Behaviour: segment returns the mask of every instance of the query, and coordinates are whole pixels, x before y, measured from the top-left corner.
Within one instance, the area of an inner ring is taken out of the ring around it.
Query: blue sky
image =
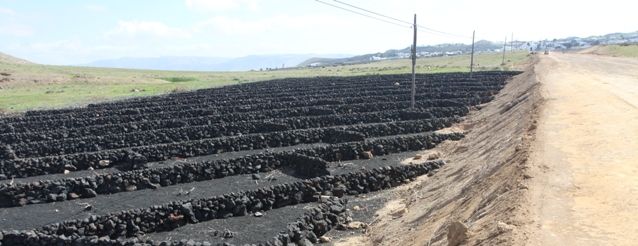
[[[254,54],[285,54],[300,53],[335,54],[359,54],[406,47],[411,43],[411,30],[357,15],[310,0],[132,0],[88,1],[70,0],[0,0],[0,51],[36,62],[47,64],[80,64],[101,59],[125,57],[188,56],[237,57]],[[586,1],[565,1],[549,0],[521,1],[485,0],[481,1],[461,0],[342,0],[345,2],[409,21],[415,12],[421,25],[455,34],[471,36],[471,30],[476,29],[478,38],[499,41],[514,31],[515,40],[528,40],[604,34],[612,32],[628,32],[638,30],[638,16],[635,12],[638,7],[635,1],[617,0],[597,1],[595,5]],[[418,44],[434,44],[448,42],[471,42],[467,37],[420,32]],[[334,0],[322,0],[336,5]]]

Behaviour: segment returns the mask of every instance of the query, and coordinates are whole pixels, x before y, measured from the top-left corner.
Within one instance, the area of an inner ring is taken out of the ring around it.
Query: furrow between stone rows
[[[240,216],[301,203],[315,202],[319,200],[321,195],[341,197],[346,194],[355,195],[385,189],[399,185],[410,179],[426,174],[433,170],[437,169],[444,164],[441,160],[414,165],[379,168],[365,171],[334,176],[323,176],[294,183],[277,185],[270,188],[233,193],[221,196],[191,200],[176,201],[143,209],[135,209],[98,216],[92,216],[86,219],[66,221],[45,226],[34,231],[20,232],[2,232],[3,236],[2,240],[3,244],[14,243],[27,243],[35,241],[48,240],[62,240],[69,243],[88,240],[111,239],[120,240],[145,234],[164,231],[169,231],[182,226],[209,220]],[[332,211],[345,211],[345,207],[334,204],[328,207]]]
[[[379,156],[395,153],[433,148],[439,143],[446,140],[457,140],[461,138],[462,134],[454,134],[438,134],[416,135],[405,137],[384,138],[361,142],[355,142],[278,152],[270,152],[244,156],[238,158],[177,164],[172,166],[138,170],[124,172],[58,180],[46,180],[27,183],[0,184],[0,207],[22,206],[32,204],[89,198],[99,195],[147,189],[155,189],[166,186],[222,178],[227,176],[265,172],[285,168],[292,169],[293,175],[304,178],[328,174],[326,161],[345,161],[366,158],[365,152],[369,151],[372,155]]]
[[[120,149],[55,156],[23,159],[7,160],[0,161],[0,178],[5,179],[13,177],[24,177],[54,173],[61,173],[67,170],[73,171],[80,170],[104,168],[116,165],[126,165],[122,167],[136,169],[143,168],[145,163],[152,161],[159,161],[166,160],[172,157],[189,157],[252,149],[262,149],[270,147],[276,147],[323,142],[335,135],[339,136],[346,132],[352,132],[349,139],[337,139],[337,142],[360,141],[368,137],[374,137],[434,131],[449,126],[453,123],[458,122],[461,118],[444,118],[431,120],[355,125],[341,127],[319,128],[270,133],[266,134],[255,134],[233,137],[207,139]]]

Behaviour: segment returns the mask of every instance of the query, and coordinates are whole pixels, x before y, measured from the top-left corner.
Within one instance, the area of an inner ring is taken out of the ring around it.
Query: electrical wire
[[[383,19],[369,15],[362,13],[349,9],[339,6],[332,4],[319,0],[314,0],[317,2],[330,6],[337,8],[353,13],[370,18],[380,21],[395,25],[406,28],[410,28],[411,29],[412,27]]]
[[[363,8],[338,0],[333,0],[333,1],[346,6],[357,9],[362,11],[389,19],[410,25],[410,29],[412,27],[413,23],[396,18]],[[417,25],[417,31],[421,31],[430,33],[431,34],[436,34],[445,35],[464,38],[472,38],[469,36],[456,34],[447,32],[441,31],[421,25]],[[339,6],[332,5],[332,6],[337,7]]]
[[[373,14],[390,19],[400,22],[405,23],[411,26],[414,24],[407,21],[402,20],[392,17],[375,12],[355,6],[351,4],[346,3],[338,0],[332,0],[335,2],[351,7],[357,9]]]

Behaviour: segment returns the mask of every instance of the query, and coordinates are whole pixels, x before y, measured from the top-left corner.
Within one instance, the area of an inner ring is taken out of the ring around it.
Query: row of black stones
[[[107,194],[146,189],[155,189],[159,187],[214,179],[234,175],[266,172],[285,167],[292,168],[299,177],[306,178],[327,175],[326,161],[335,161],[359,159],[365,151],[370,151],[376,156],[413,150],[428,149],[445,140],[459,140],[463,135],[456,133],[451,134],[437,134],[415,135],[407,137],[384,138],[368,141],[347,143],[281,152],[268,152],[231,159],[178,164],[167,167],[136,170],[110,174],[105,174],[93,176],[12,184],[8,183],[0,184],[0,207],[24,206],[24,205],[95,197],[99,194]]]
[[[329,231],[337,225],[344,223],[347,215],[346,208],[347,200],[335,197],[331,197],[326,200],[322,200],[320,204],[315,208],[305,213],[302,217],[287,225],[286,229],[268,241],[254,244],[250,244],[250,246],[278,246],[289,245],[292,243],[299,245],[310,245],[318,242],[318,238]],[[62,245],[81,246],[85,245],[104,246],[210,246],[214,245],[225,246],[233,244],[222,242],[212,242],[204,241],[200,242],[192,240],[165,241],[142,240],[135,238],[126,240],[118,239],[112,239],[106,236],[102,237],[93,236],[85,237],[69,237],[62,235],[52,235],[34,230],[22,231],[0,232],[0,246],[5,245],[43,246],[54,245]]]
[[[0,142],[12,146],[17,143],[28,143],[61,139],[75,138],[79,141],[85,141],[89,138],[114,134],[138,133],[142,131],[154,131],[172,129],[180,129],[184,130],[191,127],[216,125],[225,129],[232,129],[241,124],[250,124],[257,125],[264,124],[285,125],[287,130],[309,128],[330,125],[344,125],[350,122],[365,122],[374,123],[370,120],[377,119],[410,120],[447,117],[454,115],[465,115],[469,112],[467,106],[461,107],[436,107],[420,108],[410,111],[401,110],[362,112],[343,114],[308,116],[298,116],[282,118],[274,118],[267,121],[263,119],[237,120],[229,121],[219,119],[219,115],[209,116],[201,116],[186,118],[154,120],[74,128],[69,129],[65,128],[51,131],[29,132],[10,134],[0,134]],[[240,133],[245,134],[250,132],[246,129],[233,130],[235,134]],[[230,135],[230,130],[226,133]]]
[[[297,130],[264,134],[255,134],[233,137],[217,138],[135,147],[127,149],[108,150],[93,152],[88,152],[65,155],[0,161],[0,180],[15,177],[25,177],[65,172],[65,170],[71,171],[104,168],[120,164],[136,164],[153,161],[161,161],[176,157],[183,158],[244,150],[265,149],[263,148],[290,146],[301,144],[319,143],[335,130],[357,131],[363,133],[367,137],[387,136],[431,131],[447,127],[461,118],[445,118],[416,121],[408,121],[363,125],[352,125],[344,127],[320,128]],[[108,159],[107,165],[101,165]]]
[[[277,185],[261,189],[228,194],[216,197],[173,202],[144,209],[136,209],[98,216],[52,224],[33,231],[20,231],[4,232],[0,234],[2,245],[129,245],[129,238],[156,232],[169,231],[181,226],[210,220],[240,216],[301,203],[316,202],[323,196],[332,196],[341,197],[347,194],[354,195],[390,188],[407,182],[411,179],[429,173],[445,164],[441,161],[433,161],[420,164],[379,168],[334,176],[323,176],[292,183]],[[330,227],[343,221],[329,214],[318,220],[313,216],[304,222],[304,226],[289,227],[287,236],[278,235],[274,241],[264,243],[264,245],[281,245],[314,237],[309,233],[311,229],[315,238],[318,233],[329,231]],[[146,245],[182,245],[173,243],[145,241]],[[344,206],[340,206],[329,206],[330,212],[343,212]],[[312,226],[307,223],[311,220]]]
[[[413,120],[435,121],[446,117],[434,119],[431,114],[423,113],[415,113],[384,112],[375,114],[334,115],[326,119],[316,118],[300,118],[292,119],[286,122],[246,122],[217,124],[201,126],[163,129],[123,134],[117,134],[76,138],[67,138],[36,142],[26,142],[6,145],[4,151],[0,150],[0,158],[7,159],[27,158],[88,152],[161,144],[221,137],[226,137],[260,133],[265,134],[275,132],[306,129],[320,127],[324,128],[344,126],[358,124],[375,124],[400,121]],[[464,116],[467,111],[447,111],[449,118]],[[305,125],[309,127],[298,127]],[[312,122],[312,124],[305,123]]]

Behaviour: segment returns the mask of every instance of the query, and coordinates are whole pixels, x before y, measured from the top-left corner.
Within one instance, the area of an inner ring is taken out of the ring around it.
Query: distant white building
[[[430,52],[422,51],[417,53],[417,57],[433,57],[442,56],[445,54],[441,52]]]
[[[408,58],[412,55],[410,53],[404,52],[401,52],[397,53],[397,56],[400,58]]]

